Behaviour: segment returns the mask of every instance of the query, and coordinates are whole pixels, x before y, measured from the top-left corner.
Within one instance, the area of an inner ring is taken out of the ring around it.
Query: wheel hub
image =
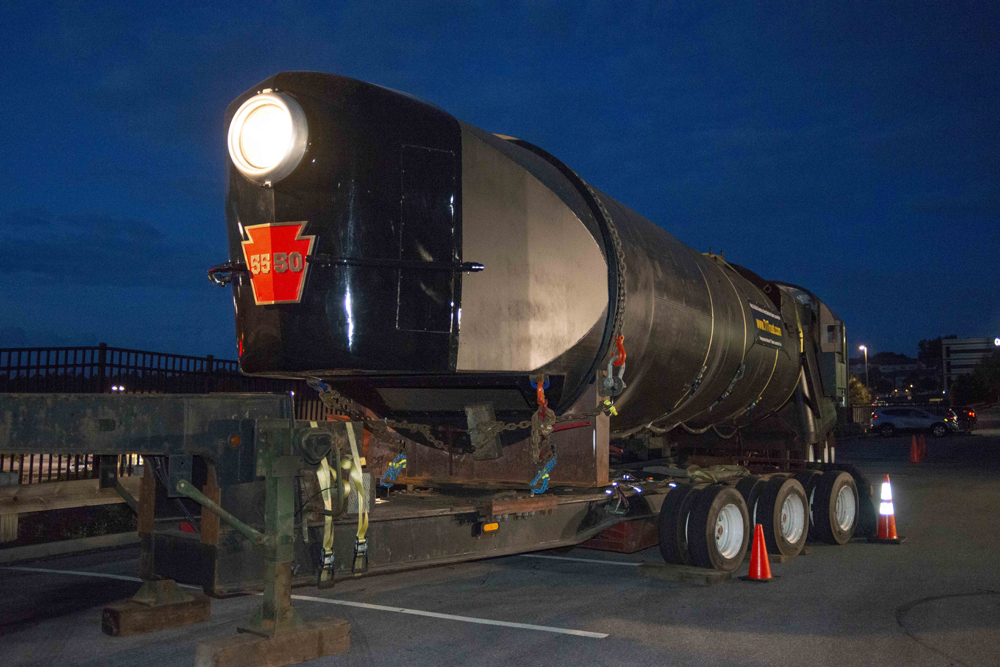
[[[716,545],[721,556],[727,559],[732,559],[738,554],[743,544],[744,536],[744,526],[742,516],[738,507],[731,503],[724,506],[720,511],[716,519],[715,534]]]
[[[857,507],[857,502],[854,494],[849,486],[843,486],[838,493],[835,502],[835,519],[840,530],[848,532],[854,523]]]
[[[793,544],[797,543],[804,533],[806,524],[806,511],[802,499],[797,495],[789,495],[784,501],[782,505],[780,517],[780,526],[782,535],[788,542]]]

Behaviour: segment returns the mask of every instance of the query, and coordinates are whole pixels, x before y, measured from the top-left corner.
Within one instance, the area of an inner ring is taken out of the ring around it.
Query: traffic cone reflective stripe
[[[770,568],[766,545],[764,537],[763,528],[762,524],[756,524],[752,548],[750,568],[748,576],[740,578],[745,580],[761,582],[766,582],[778,577],[772,576]]]
[[[878,539],[889,539],[893,540],[898,539],[894,517],[894,509],[892,498],[891,486],[888,474],[885,474],[881,490],[881,499],[878,528]]]

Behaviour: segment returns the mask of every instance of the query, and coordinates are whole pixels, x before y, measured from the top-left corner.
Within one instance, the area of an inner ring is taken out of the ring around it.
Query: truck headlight
[[[288,176],[298,165],[306,150],[308,130],[305,115],[300,105],[290,96],[282,93],[265,92],[252,97],[241,105],[234,116],[228,132],[228,150],[234,165],[248,178],[262,184],[270,184]]]

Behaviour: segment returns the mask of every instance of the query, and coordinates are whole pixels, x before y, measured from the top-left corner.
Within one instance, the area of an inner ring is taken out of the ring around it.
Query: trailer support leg
[[[350,645],[350,623],[344,619],[332,618],[306,622],[291,605],[291,575],[294,556],[294,528],[295,524],[294,481],[302,465],[301,458],[292,454],[291,431],[271,431],[258,434],[258,474],[265,474],[265,533],[255,541],[264,548],[264,590],[262,602],[246,624],[238,628],[239,635],[202,642],[196,648],[195,663],[197,667],[221,667],[253,665],[272,667],[297,663],[347,651]],[[177,489],[239,529],[240,522],[203,496],[181,482]],[[256,533],[250,526],[243,526],[243,534]]]
[[[270,638],[281,633],[301,627],[305,624],[291,604],[291,569],[294,556],[293,548],[294,538],[294,477],[299,467],[297,457],[274,457],[271,462],[271,470],[266,479],[265,504],[264,589],[263,601],[247,624],[237,630]]]

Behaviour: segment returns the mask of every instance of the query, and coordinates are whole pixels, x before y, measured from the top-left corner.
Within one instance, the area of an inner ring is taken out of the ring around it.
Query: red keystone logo
[[[251,283],[256,305],[266,305],[300,302],[308,266],[306,259],[312,252],[315,236],[301,234],[307,222],[302,222],[271,223],[245,227],[245,233],[249,240],[242,242],[244,257],[251,274]]]

